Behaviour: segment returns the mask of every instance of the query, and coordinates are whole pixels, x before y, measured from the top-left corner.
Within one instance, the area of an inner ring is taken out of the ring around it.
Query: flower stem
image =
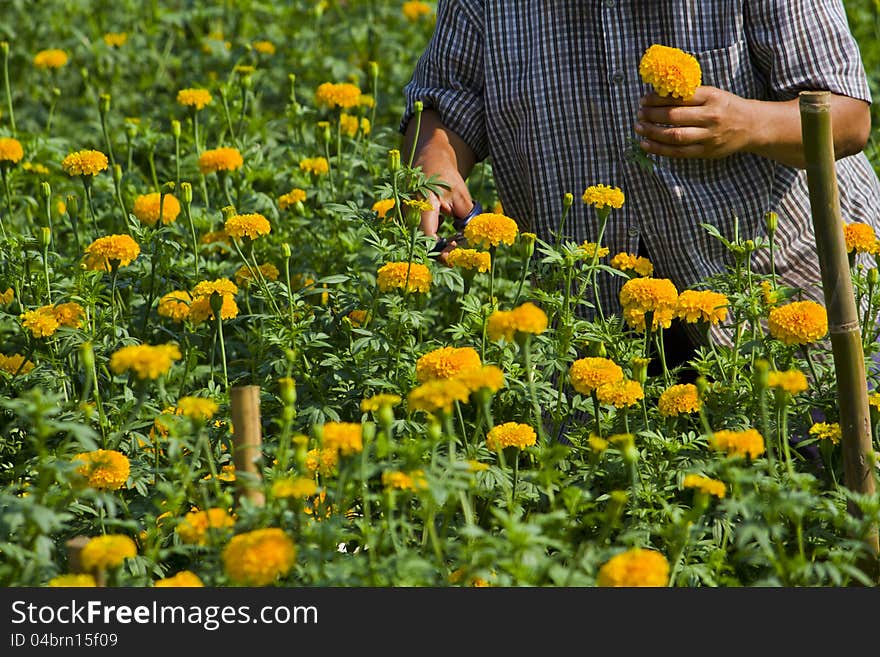
[[[7,103],[7,108],[9,116],[11,129],[13,137],[17,136],[17,131],[13,107],[9,77],[9,68],[8,66],[9,52],[8,44],[4,42],[2,50],[3,58],[3,73],[4,85]]]

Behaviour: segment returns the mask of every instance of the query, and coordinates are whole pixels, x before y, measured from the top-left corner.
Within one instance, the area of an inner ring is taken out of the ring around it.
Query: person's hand
[[[748,149],[755,118],[749,100],[715,87],[701,85],[690,100],[685,101],[669,97],[662,97],[652,92],[641,99],[635,131],[640,136],[640,145],[647,153],[674,158],[694,158],[717,159]]]
[[[424,199],[431,204],[432,209],[422,213],[420,225],[422,232],[429,236],[437,237],[441,221],[441,215],[449,215],[455,217],[464,217],[470,212],[473,206],[473,201],[466,183],[455,166],[446,166],[440,161],[433,160],[429,154],[425,154],[413,164],[421,167],[426,176],[436,175],[440,180],[446,183],[439,195],[429,191]],[[446,258],[449,252],[458,245],[451,239],[439,255],[437,259],[447,265]]]

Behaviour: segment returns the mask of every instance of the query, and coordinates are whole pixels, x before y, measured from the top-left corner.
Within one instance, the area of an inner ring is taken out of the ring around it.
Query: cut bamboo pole
[[[260,387],[255,385],[246,386],[235,386],[230,389],[231,419],[233,426],[233,460],[236,471],[236,485],[239,496],[245,497],[256,505],[262,506],[266,500],[262,488],[262,478],[260,468],[260,462],[262,455],[262,445],[260,411]]]
[[[843,229],[836,174],[831,117],[831,94],[827,91],[806,91],[799,94],[799,103],[808,188],[820,268],[837,384],[845,485],[853,491],[867,495],[873,495],[876,487],[873,466],[869,403],[862,339]],[[877,527],[873,526],[866,538],[873,559],[866,569],[873,578],[877,580],[880,549]],[[861,515],[855,505],[849,504],[849,512],[857,516]]]

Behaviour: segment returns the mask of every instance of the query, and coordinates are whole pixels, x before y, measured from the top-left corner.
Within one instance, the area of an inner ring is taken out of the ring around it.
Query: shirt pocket
[[[760,85],[750,58],[747,41],[742,39],[726,47],[692,53],[699,63],[702,71],[702,85],[713,86],[746,98],[756,98],[760,90]]]

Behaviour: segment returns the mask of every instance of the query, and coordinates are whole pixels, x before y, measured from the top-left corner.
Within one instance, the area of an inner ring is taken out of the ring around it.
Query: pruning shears
[[[479,201],[474,200],[474,204],[472,209],[465,217],[459,218],[453,218],[453,226],[455,233],[448,237],[440,237],[432,248],[430,253],[434,255],[438,254],[444,250],[451,241],[461,245],[465,242],[464,233],[465,228],[473,218],[479,214],[483,213],[483,208]]]

